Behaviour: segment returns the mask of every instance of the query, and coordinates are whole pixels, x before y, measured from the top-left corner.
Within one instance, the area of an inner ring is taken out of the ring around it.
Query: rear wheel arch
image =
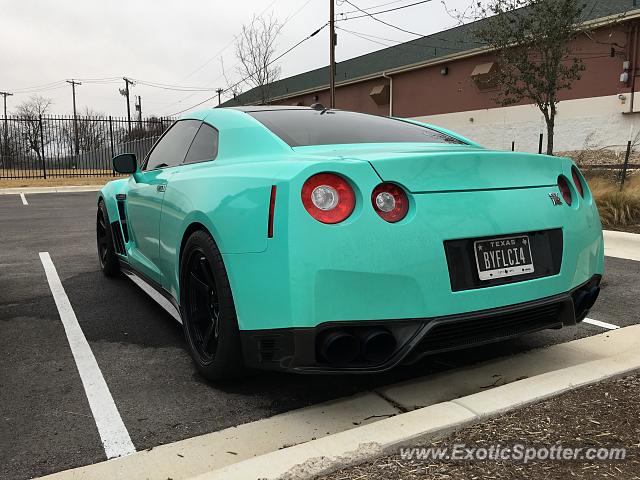
[[[217,243],[213,235],[207,227],[203,224],[199,222],[195,221],[188,225],[183,234],[180,245],[178,256],[178,272],[180,267],[179,267],[182,257],[185,246],[187,242],[191,235],[197,231],[203,231],[207,233],[213,240],[217,247]]]
[[[220,251],[220,246],[211,228],[209,228],[203,223],[197,220],[193,220],[185,229],[182,236],[175,265],[176,271],[175,269],[178,291],[180,293],[180,275],[182,264],[182,259],[185,246],[192,235],[197,231],[201,231],[207,234],[212,240],[216,248]],[[222,263],[226,271],[226,266],[222,258]],[[181,294],[177,297],[180,298]]]
[[[243,369],[242,350],[236,311],[230,284],[224,262],[214,237],[206,226],[198,222],[193,222],[184,231],[180,249],[180,261],[178,262],[181,311],[185,336],[192,357],[198,370],[209,380],[218,380],[239,375]],[[211,301],[206,293],[203,301],[202,290],[198,285],[209,286]],[[202,321],[208,318],[213,322],[203,330]],[[211,339],[215,339],[214,351],[209,351]],[[211,273],[202,275],[203,269]]]

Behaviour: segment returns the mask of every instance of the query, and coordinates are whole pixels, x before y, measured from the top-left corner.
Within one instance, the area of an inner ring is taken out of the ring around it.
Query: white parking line
[[[25,195],[22,191],[20,194],[20,197],[23,205],[28,205],[28,203],[26,199]]]
[[[586,324],[587,323],[607,329],[612,330],[619,329],[620,327],[616,325],[588,318],[586,318],[583,320]]]
[[[126,429],[95,358],[78,322],[70,302],[48,252],[40,252],[40,257],[55,302],[88,399],[89,403],[107,458],[113,458],[135,453],[136,450]]]

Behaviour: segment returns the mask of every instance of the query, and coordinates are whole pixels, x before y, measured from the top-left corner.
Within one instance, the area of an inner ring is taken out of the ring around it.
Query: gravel
[[[456,444],[464,444],[470,447],[488,447],[499,442],[502,446],[520,444],[530,447],[549,447],[556,444],[561,444],[566,447],[626,448],[626,459],[619,460],[588,461],[584,460],[554,461],[533,460],[528,463],[514,460],[457,460],[403,460],[399,454],[379,458],[372,462],[341,470],[328,476],[319,477],[320,480],[355,480],[378,479],[392,480],[427,479],[557,479],[605,479],[609,478],[640,479],[640,373],[631,376],[575,390],[560,396],[459,431],[431,444],[419,445],[426,447],[451,447]]]

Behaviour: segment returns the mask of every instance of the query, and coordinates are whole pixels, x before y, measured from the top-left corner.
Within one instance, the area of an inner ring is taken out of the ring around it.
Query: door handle
[[[160,192],[165,192],[166,190],[166,185],[157,185],[157,191]]]

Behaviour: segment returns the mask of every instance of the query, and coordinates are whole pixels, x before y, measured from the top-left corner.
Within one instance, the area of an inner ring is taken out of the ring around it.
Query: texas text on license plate
[[[478,273],[480,280],[488,280],[505,277],[520,275],[534,272],[534,268],[529,239],[527,235],[500,238],[474,241],[474,248]]]

